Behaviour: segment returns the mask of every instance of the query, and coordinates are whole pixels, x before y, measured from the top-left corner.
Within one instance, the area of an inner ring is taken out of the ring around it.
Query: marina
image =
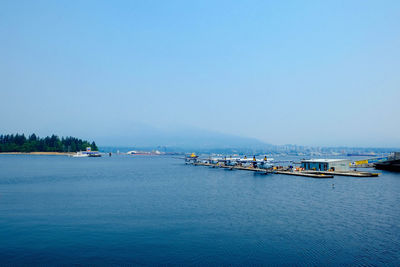
[[[258,173],[267,175],[268,174],[280,174],[297,176],[301,176],[315,178],[333,178],[333,175],[320,174],[316,173],[311,173],[293,172],[286,170],[280,170],[266,169],[250,167],[234,166],[230,166],[214,164],[206,163],[195,163],[192,165],[199,166],[207,166],[215,168],[220,168],[232,170],[237,170],[250,171]]]
[[[273,166],[273,160],[266,166],[267,157],[264,157],[264,160],[258,160],[254,157],[249,161],[247,165],[242,164],[244,159],[237,158],[233,159],[234,158],[212,159],[201,160],[193,153],[185,158],[185,163],[189,165],[198,166],[205,166],[213,168],[217,168],[233,170],[249,171],[262,174],[278,174],[322,179],[333,178],[336,176],[343,176],[364,178],[371,177],[378,177],[381,173],[350,170],[349,166],[350,162],[348,160],[336,159],[305,160],[301,162],[301,168],[293,168],[293,166]],[[309,167],[315,165],[319,167],[318,171],[315,167]],[[314,165],[310,165],[311,162]],[[334,167],[329,167],[330,166],[336,166]]]

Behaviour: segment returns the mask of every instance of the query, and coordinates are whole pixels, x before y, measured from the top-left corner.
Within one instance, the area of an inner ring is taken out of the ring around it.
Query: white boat
[[[84,153],[81,151],[80,151],[75,154],[71,156],[73,157],[86,157],[90,156],[86,153]]]

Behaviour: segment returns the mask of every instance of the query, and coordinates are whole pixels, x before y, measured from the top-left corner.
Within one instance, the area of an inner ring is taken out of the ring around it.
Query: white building
[[[312,159],[308,160],[302,160],[301,163],[301,167],[307,170],[328,171],[328,170],[339,171],[349,171],[350,167],[350,160],[342,159]]]

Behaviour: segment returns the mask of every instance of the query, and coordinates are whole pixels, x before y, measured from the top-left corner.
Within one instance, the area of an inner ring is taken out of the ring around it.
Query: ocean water
[[[136,265],[142,266],[163,265],[298,265],[317,266],[400,265],[400,174],[385,172],[378,178],[336,177],[332,179],[317,179],[277,175],[259,175],[243,171],[233,171],[184,165],[182,161],[170,157],[120,156],[97,158],[73,158],[58,156],[1,155],[0,160],[0,265],[22,266],[75,265],[97,265],[101,266]]]

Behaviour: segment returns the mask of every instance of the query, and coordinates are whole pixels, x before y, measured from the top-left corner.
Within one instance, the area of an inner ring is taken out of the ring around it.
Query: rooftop
[[[332,162],[347,161],[351,161],[347,159],[310,159],[308,160],[301,160],[301,162],[319,162],[317,163],[321,162],[326,163]]]

